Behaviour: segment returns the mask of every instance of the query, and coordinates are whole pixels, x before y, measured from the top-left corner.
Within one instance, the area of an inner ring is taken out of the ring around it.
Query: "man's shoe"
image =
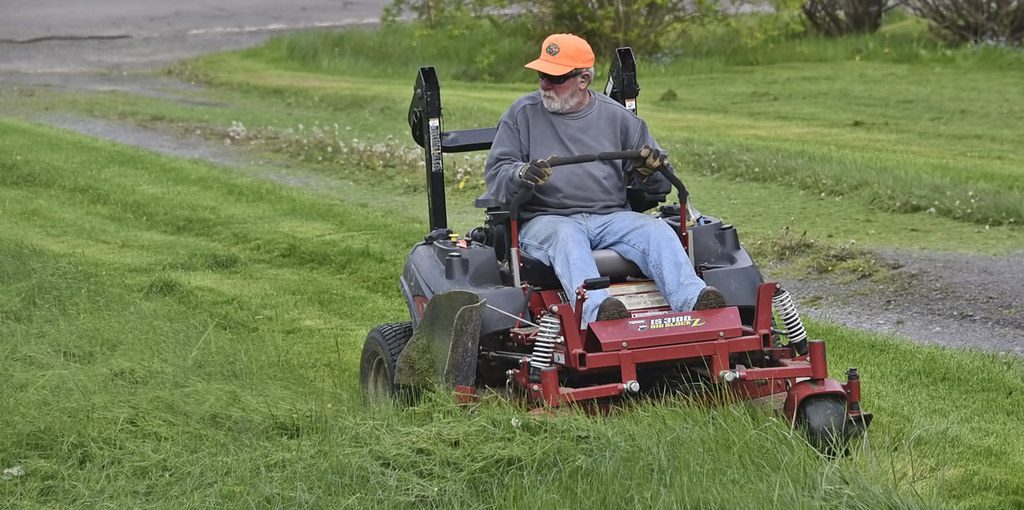
[[[705,310],[726,307],[726,302],[724,296],[719,290],[711,286],[707,286],[699,292],[696,302],[693,308],[694,311],[701,310]]]
[[[630,316],[628,310],[621,300],[613,297],[606,298],[600,305],[597,314],[597,321],[613,320],[629,318]]]

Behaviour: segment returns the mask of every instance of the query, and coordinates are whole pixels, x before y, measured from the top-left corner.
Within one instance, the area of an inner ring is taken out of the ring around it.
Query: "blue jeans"
[[[675,311],[691,310],[699,293],[706,285],[695,273],[677,235],[669,225],[659,218],[630,211],[621,211],[608,214],[596,214],[582,213],[569,216],[545,215],[534,218],[527,222],[520,233],[520,247],[526,255],[552,267],[571,302],[575,307],[575,290],[587,279],[601,276],[590,251],[600,249],[610,249],[636,264],[644,273],[653,279],[657,287]],[[596,320],[599,304],[609,296],[606,290],[589,291],[583,310],[583,325]]]

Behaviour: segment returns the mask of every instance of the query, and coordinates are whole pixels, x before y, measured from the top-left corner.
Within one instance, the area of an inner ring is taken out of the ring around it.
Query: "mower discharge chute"
[[[397,360],[394,383],[401,387],[420,389],[431,389],[439,385],[458,388],[471,388],[475,383],[480,325],[485,304],[475,293],[459,290],[453,290],[434,296],[427,304],[421,320]]]
[[[825,448],[865,431],[872,415],[860,409],[860,373],[851,367],[845,384],[828,377],[824,341],[808,339],[790,295],[776,283],[766,282],[739,240],[736,228],[692,209],[683,183],[668,171],[662,171],[678,192],[679,203],[659,206],[656,214],[676,230],[683,250],[687,252],[699,277],[722,292],[728,306],[714,310],[673,312],[652,281],[633,263],[610,249],[592,252],[602,277],[589,280],[576,290],[577,302],[574,308],[551,269],[519,252],[517,206],[525,196],[506,204],[481,196],[475,205],[486,210],[486,223],[463,236],[447,228],[443,154],[489,149],[497,128],[450,131],[442,130],[440,88],[434,68],[422,67],[419,72],[408,116],[413,137],[424,149],[430,231],[411,251],[399,283],[410,311],[410,322],[378,325],[367,337],[361,361],[361,383],[368,400],[391,398],[403,390],[442,386],[454,388],[462,400],[473,399],[481,390],[510,391],[535,408],[577,405],[600,411],[623,399],[645,395],[706,394],[724,389],[734,397],[768,403],[780,410],[791,423],[806,430],[813,444]],[[605,93],[636,114],[638,88],[632,50],[617,49]],[[581,325],[582,305],[589,291],[605,288],[627,306],[631,317]],[[555,166],[604,159],[633,159],[636,151],[556,157],[548,160]],[[668,198],[628,188],[626,199],[633,210],[645,212]]]

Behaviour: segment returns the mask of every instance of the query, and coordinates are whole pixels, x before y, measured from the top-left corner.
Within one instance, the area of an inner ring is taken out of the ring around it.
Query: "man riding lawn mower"
[[[791,422],[805,430],[814,444],[825,447],[864,432],[872,417],[860,409],[860,380],[856,369],[849,369],[845,385],[828,378],[824,342],[808,339],[790,295],[775,283],[766,283],[738,239],[736,229],[690,207],[686,189],[636,113],[638,86],[632,50],[616,49],[604,96],[590,91],[594,58],[586,41],[568,34],[556,34],[544,41],[539,58],[526,66],[540,72],[540,90],[515,101],[496,128],[442,131],[439,82],[432,66],[420,69],[408,115],[413,137],[424,148],[430,232],[411,252],[399,283],[410,310],[411,322],[379,325],[368,334],[361,360],[361,384],[368,400],[390,399],[401,393],[446,385],[464,400],[474,400],[481,391],[506,391],[538,409],[574,405],[601,411],[624,399],[680,393],[692,395],[723,394],[768,403],[780,409]],[[490,149],[485,176],[489,192],[475,203],[486,210],[486,223],[462,237],[448,229],[444,196],[443,153],[463,152]],[[680,202],[659,207],[656,215],[641,214],[663,203],[673,186]]]

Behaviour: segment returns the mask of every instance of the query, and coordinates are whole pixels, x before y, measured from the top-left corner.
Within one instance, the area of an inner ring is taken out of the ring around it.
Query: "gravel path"
[[[921,342],[959,348],[965,347],[1024,355],[1024,264],[1024,251],[1004,256],[969,255],[958,253],[930,252],[888,249],[878,252],[879,256],[892,266],[900,266],[894,272],[894,277],[883,282],[857,282],[845,284],[829,279],[785,279],[785,286],[805,304],[801,308],[805,315],[857,328],[899,335]]]
[[[31,7],[7,5],[14,0],[0,0],[0,11],[16,14],[0,20],[0,52],[0,87],[55,87],[75,91],[115,90],[188,102],[195,86],[164,77],[133,72],[163,66],[182,58],[258,44],[279,31],[309,25],[329,18],[331,27],[365,23],[385,4],[375,0],[361,3],[318,0],[301,3],[318,7],[296,10],[296,5],[261,0],[251,4],[268,11],[248,18],[204,16],[201,7],[219,12],[220,5],[195,1],[179,12],[164,13],[166,2],[143,1],[154,15],[147,17],[143,11],[128,10],[124,20],[107,22],[116,9],[95,17],[93,24],[82,29],[73,13],[65,13],[64,26],[44,16],[63,4],[54,0],[39,0]],[[884,282],[841,283],[828,278],[782,279],[785,287],[797,297],[804,315],[856,328],[901,335],[919,342],[1024,355],[1024,272],[1024,251],[1000,257],[891,249],[879,252],[879,256],[896,268],[894,278]],[[52,113],[32,119],[67,129],[177,157],[202,159],[275,182],[342,197],[352,193],[342,181],[250,160],[252,156],[234,147],[225,147],[201,138],[154,131],[129,124]],[[89,0],[88,4],[122,5],[110,0]],[[323,16],[316,8],[332,9],[333,18]],[[297,10],[305,13],[305,17],[283,13]],[[232,24],[206,22],[228,19]],[[273,26],[275,18],[288,20]],[[159,19],[168,25],[161,30]]]

